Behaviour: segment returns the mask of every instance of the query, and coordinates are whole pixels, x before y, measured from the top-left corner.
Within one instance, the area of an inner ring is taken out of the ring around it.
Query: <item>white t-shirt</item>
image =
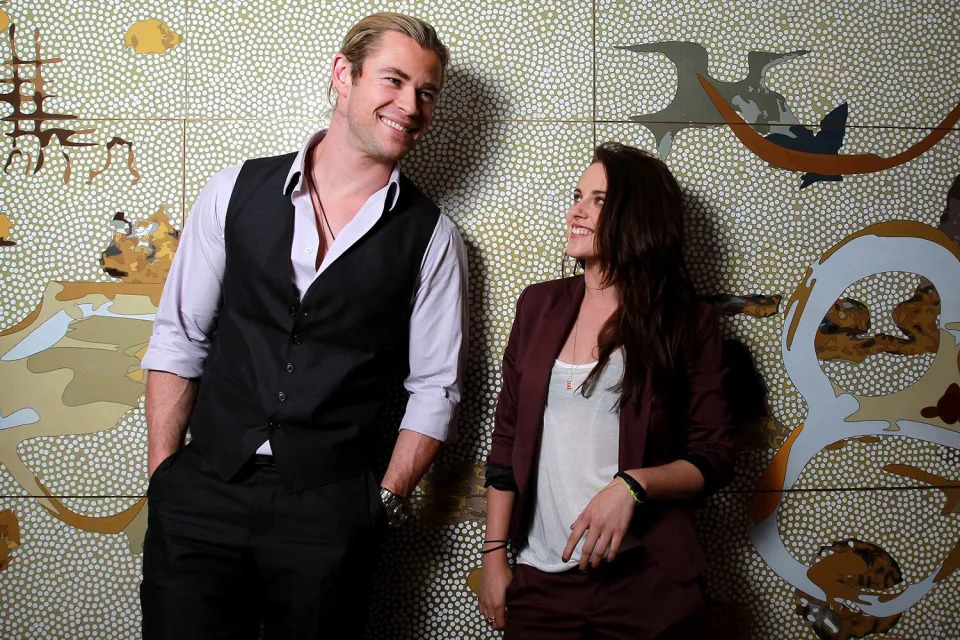
[[[551,373],[538,464],[534,515],[526,546],[521,550],[517,561],[547,572],[561,572],[577,566],[586,534],[581,539],[567,564],[560,558],[570,534],[570,527],[592,498],[612,481],[618,469],[619,439],[619,395],[609,390],[622,379],[623,363],[620,351],[615,351],[598,380],[590,397],[586,398],[577,390],[597,363],[570,365],[557,359]],[[639,545],[638,541],[628,533],[621,544],[620,552]]]

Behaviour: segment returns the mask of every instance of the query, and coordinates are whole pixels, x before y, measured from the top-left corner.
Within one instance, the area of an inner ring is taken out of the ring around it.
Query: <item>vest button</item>
[[[279,391],[277,396],[279,401],[282,402],[286,400],[287,399],[287,395],[283,391]]]
[[[275,420],[271,420],[268,425],[269,428],[274,429],[278,428],[280,425],[279,421]]]
[[[286,372],[290,373],[294,372],[295,368],[295,366],[291,363],[286,363],[285,368]]]
[[[295,317],[299,311],[299,305],[295,304],[289,307],[289,313],[291,317]]]
[[[298,334],[294,334],[291,339],[294,344],[298,345],[302,344],[303,340],[303,338]]]

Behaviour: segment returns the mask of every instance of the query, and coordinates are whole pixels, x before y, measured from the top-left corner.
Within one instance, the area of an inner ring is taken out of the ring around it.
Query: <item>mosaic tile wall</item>
[[[214,171],[243,159],[293,150],[327,118],[326,86],[333,53],[350,24],[374,10],[399,10],[429,19],[452,49],[452,63],[432,131],[403,167],[459,226],[469,250],[471,341],[459,440],[445,451],[415,495],[416,519],[385,544],[370,639],[497,638],[478,614],[470,587],[485,515],[479,466],[489,446],[502,352],[518,296],[527,284],[559,276],[564,212],[594,144],[613,139],[660,152],[689,195],[688,259],[699,290],[723,309],[725,334],[739,345],[766,388],[737,383],[731,388],[740,421],[738,477],[699,511],[698,522],[712,564],[707,578],[714,638],[960,639],[960,287],[960,37],[960,9],[951,1],[803,0],[728,3],[717,0],[394,2],[199,0],[0,0],[0,123],[0,570],[0,638],[138,638],[138,587],[146,489],[142,357],[162,283],[191,202]]]

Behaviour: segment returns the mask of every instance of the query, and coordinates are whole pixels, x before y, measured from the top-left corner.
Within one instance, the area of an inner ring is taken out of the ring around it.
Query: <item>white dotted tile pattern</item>
[[[145,462],[147,453],[147,434],[141,397],[140,406],[125,413],[114,427],[91,434],[36,438],[24,441],[18,449],[19,456],[26,466],[33,471],[54,496],[133,496],[127,502],[126,507],[146,493],[147,483]],[[115,500],[80,501],[80,509],[106,509],[95,513],[83,511],[86,515],[101,517],[117,513]]]
[[[185,114],[185,89],[188,40],[162,54],[138,54],[123,42],[128,29],[140,20],[157,19],[182,36],[186,25],[186,6],[184,2],[167,2],[163,0],[48,0],[28,2],[15,0],[2,7],[16,26],[18,51],[22,59],[34,59],[34,29],[40,29],[41,52],[44,59],[61,58],[63,62],[43,65],[48,92],[56,95],[46,102],[47,111],[77,115],[83,118],[178,118]],[[7,60],[7,35],[2,34],[0,48]]]
[[[821,547],[852,537],[879,544],[899,563],[905,582],[915,582],[922,579],[943,560],[960,533],[956,516],[939,516],[944,500],[942,491],[930,489],[915,491],[806,491],[787,494],[781,509],[780,530],[791,552],[799,561],[813,564]],[[712,497],[697,518],[703,544],[711,563],[706,578],[707,590],[719,610],[739,610],[749,638],[792,638],[814,640],[818,637],[794,610],[794,589],[775,574],[756,554],[743,526],[748,514],[751,496],[745,493],[722,493]],[[954,574],[939,584],[933,592],[905,613],[889,634],[867,638],[891,637],[936,640],[959,637],[960,621],[948,604],[960,597],[960,575]]]
[[[326,92],[333,56],[349,28],[364,16],[377,11],[401,11],[430,21],[451,52],[451,67],[438,107],[438,116],[447,119],[590,119],[593,103],[588,89],[592,66],[591,11],[589,3],[567,0],[553,3],[549,0],[423,4],[410,2],[297,1],[281,3],[240,1],[189,0],[190,59],[188,77],[189,116],[205,118],[320,118],[330,107]],[[570,86],[570,78],[580,79],[578,86]]]
[[[19,519],[21,546],[11,553],[11,564],[0,576],[5,596],[0,618],[0,637],[21,640],[44,640],[52,638],[95,638],[129,640],[140,637],[140,620],[138,588],[141,576],[141,556],[132,554],[125,535],[104,535],[86,532],[53,519],[36,500],[4,497],[0,499],[0,510],[13,510]],[[90,499],[82,502],[89,507],[80,507],[81,501],[76,500],[70,505],[91,515],[99,512],[117,513],[128,505],[122,499]]]

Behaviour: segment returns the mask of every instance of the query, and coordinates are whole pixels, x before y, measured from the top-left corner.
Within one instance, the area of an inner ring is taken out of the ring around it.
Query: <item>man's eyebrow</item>
[[[411,78],[407,73],[396,67],[384,67],[377,70],[380,75],[388,74],[386,75],[394,75],[405,81],[409,81]],[[428,90],[436,92],[439,91],[439,86],[431,82],[429,82],[424,84],[422,88]]]
[[[386,74],[395,75],[406,81],[410,79],[409,75],[403,71],[395,67],[384,67],[377,70],[381,74]]]

